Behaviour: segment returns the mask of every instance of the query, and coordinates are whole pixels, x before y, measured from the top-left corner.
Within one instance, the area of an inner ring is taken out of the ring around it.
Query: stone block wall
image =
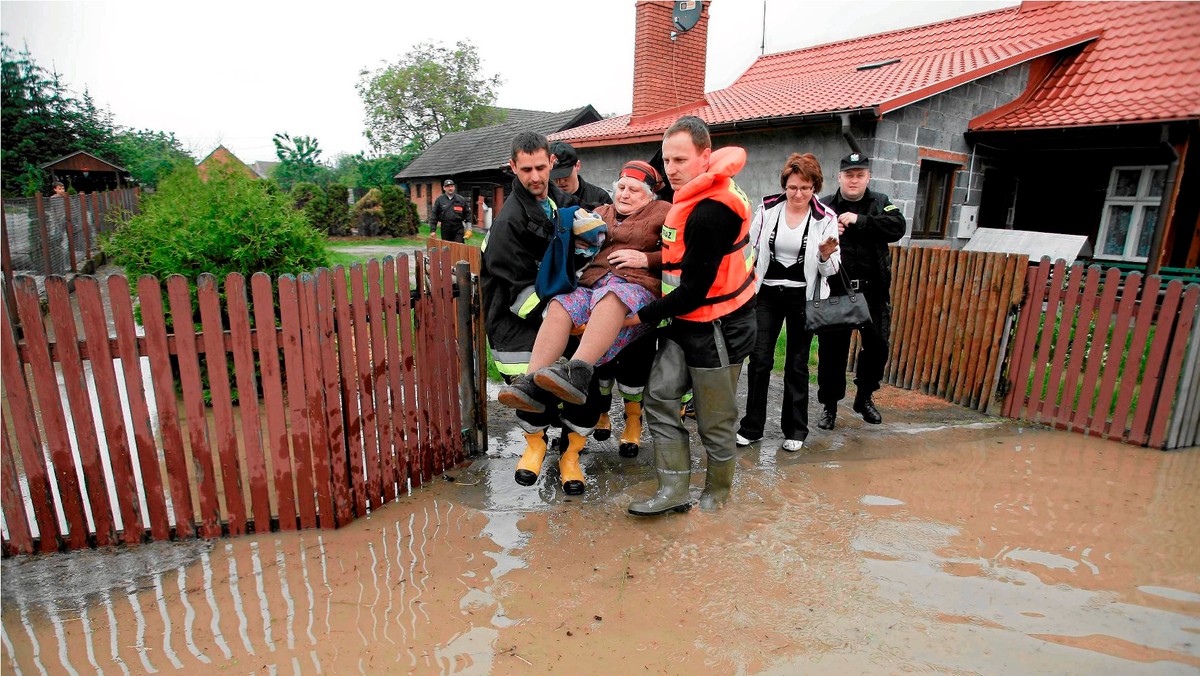
[[[1017,98],[1027,88],[1028,66],[1023,64],[960,86],[888,114],[879,122],[870,143],[859,141],[872,159],[872,189],[887,193],[911,223],[916,211],[917,188],[920,170],[919,147],[958,153],[971,157],[974,149],[963,138],[970,120]],[[980,163],[977,158],[972,168],[970,161],[956,177],[948,234],[952,239],[962,204],[979,205],[983,178]]]

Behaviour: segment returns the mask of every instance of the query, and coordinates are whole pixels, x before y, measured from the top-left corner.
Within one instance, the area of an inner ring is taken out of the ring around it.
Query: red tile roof
[[[679,114],[696,114],[712,125],[729,125],[864,110],[880,115],[1023,62],[1081,44],[1082,51],[1059,64],[1032,96],[974,121],[971,129],[1007,129],[1090,125],[1200,118],[1200,2],[1066,2],[997,10],[923,26],[760,57],[731,86],[706,94],[706,103],[686,110],[674,110],[631,126],[628,114],[553,135],[583,146],[656,139]],[[900,61],[861,71],[860,66],[896,59]]]

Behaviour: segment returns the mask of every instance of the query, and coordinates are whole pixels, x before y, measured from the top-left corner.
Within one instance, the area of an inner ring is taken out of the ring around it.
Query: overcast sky
[[[361,70],[396,61],[417,42],[468,40],[478,48],[485,72],[502,76],[497,105],[557,112],[591,103],[603,115],[628,113],[631,108],[635,3],[631,0],[523,0],[519,3],[487,0],[285,3],[254,0],[191,2],[22,2],[6,0],[0,3],[0,27],[8,44],[19,51],[26,44],[39,65],[57,70],[76,94],[87,88],[98,104],[110,109],[119,125],[174,132],[199,159],[222,143],[245,161],[275,160],[271,137],[277,132],[316,137],[327,161],[340,153],[367,151],[362,104],[354,88]],[[767,0],[765,48],[767,54],[921,24],[1017,4],[1016,0],[928,1],[818,0]],[[759,55],[763,37],[762,0],[715,0],[710,9],[707,91],[729,86]]]

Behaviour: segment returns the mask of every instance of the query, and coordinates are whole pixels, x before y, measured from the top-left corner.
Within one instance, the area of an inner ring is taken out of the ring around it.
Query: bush
[[[303,214],[294,209],[291,196],[274,194],[265,183],[230,170],[211,172],[206,183],[201,181],[194,167],[185,166],[177,169],[162,182],[155,194],[144,199],[140,213],[111,235],[103,245],[105,253],[118,265],[122,266],[131,280],[147,274],[163,279],[173,274],[185,275],[194,292],[197,277],[203,273],[213,274],[222,284],[228,273],[239,272],[248,278],[255,272],[265,272],[274,279],[283,274],[304,272],[328,264],[324,237],[309,225]]]
[[[302,182],[295,185],[289,194],[295,209],[303,213],[305,218],[311,227],[324,232],[329,232],[322,225],[323,214],[326,210],[327,195],[316,183]]]
[[[377,188],[372,188],[353,206],[352,217],[353,226],[359,236],[374,236],[383,234],[384,230],[383,211],[381,200],[381,191]]]
[[[379,188],[384,228],[387,234],[393,236],[409,236],[418,234],[415,210],[405,191],[397,186],[393,185],[386,185]]]
[[[325,193],[325,207],[321,214],[320,221],[320,228],[333,237],[348,234],[349,224],[349,189],[344,185],[335,183],[329,185]]]
[[[293,206],[291,195],[279,195],[269,184],[228,169],[210,172],[207,182],[201,181],[193,165],[179,167],[159,184],[157,193],[143,200],[141,213],[113,233],[102,244],[104,252],[134,280],[147,273],[162,280],[176,273],[187,278],[192,297],[192,322],[199,323],[196,279],[203,273],[213,274],[221,285],[229,273],[238,272],[248,279],[255,272],[265,272],[274,279],[285,273],[301,273],[328,264],[325,238],[309,224],[304,215]],[[206,360],[200,357],[204,400],[211,401]],[[178,319],[171,314],[164,284],[163,297],[170,332]],[[231,384],[235,382],[233,360],[227,361]],[[235,404],[239,397],[235,387],[232,393]],[[224,288],[220,286],[221,298],[224,305]]]

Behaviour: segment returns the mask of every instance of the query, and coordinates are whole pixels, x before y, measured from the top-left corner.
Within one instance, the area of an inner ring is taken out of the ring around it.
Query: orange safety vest
[[[741,225],[733,247],[722,258],[716,277],[706,296],[705,303],[695,310],[677,317],[686,321],[705,322],[720,318],[743,306],[755,293],[754,251],[749,245],[750,203],[745,193],[733,182],[732,177],[745,166],[746,151],[738,147],[725,147],[711,153],[709,171],[697,177],[675,193],[673,206],[667,216],[662,231],[662,292],[664,296],[677,288],[680,283],[680,266],[685,252],[684,233],[687,220],[696,204],[705,199],[711,199],[727,206],[741,218]]]

